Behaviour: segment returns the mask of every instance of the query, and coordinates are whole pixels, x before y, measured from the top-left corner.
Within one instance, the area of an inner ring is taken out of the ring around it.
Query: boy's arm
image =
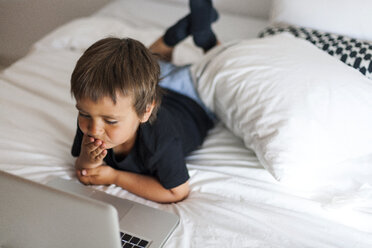
[[[145,175],[128,172],[122,171],[118,171],[118,173],[115,184],[129,191],[130,192],[150,200],[155,201],[161,203],[168,203],[177,202],[181,201],[187,197],[189,193],[189,188],[188,181],[176,187],[169,189],[164,188],[160,183],[160,182],[153,177]]]
[[[112,169],[110,166],[103,166],[105,165],[95,168],[82,170],[77,172],[80,181],[86,184],[114,184],[132,193],[147,199],[161,203],[169,203],[181,201],[187,197],[189,193],[189,188],[188,181],[176,187],[169,189],[164,188],[160,183],[160,182],[153,177],[146,175]]]

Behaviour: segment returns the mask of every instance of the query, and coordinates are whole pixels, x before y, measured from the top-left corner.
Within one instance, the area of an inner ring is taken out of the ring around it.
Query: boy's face
[[[141,119],[137,114],[134,109],[131,96],[126,96],[118,95],[117,100],[115,105],[110,97],[104,97],[95,102],[87,98],[79,99],[77,102],[76,106],[79,111],[79,115],[78,120],[79,126],[83,133],[96,139],[103,141],[107,149],[121,145],[125,145],[134,142],[136,135],[137,128],[141,122],[145,122],[148,118],[147,113]]]

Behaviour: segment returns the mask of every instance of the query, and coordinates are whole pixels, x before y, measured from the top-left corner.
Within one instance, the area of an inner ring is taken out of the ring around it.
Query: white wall
[[[32,44],[46,34],[58,26],[80,16],[87,16],[94,12],[111,0],[0,0],[0,66],[5,67],[26,54]]]
[[[239,15],[247,15],[263,19],[269,19],[269,13],[270,9],[273,0],[212,0],[214,5],[219,10],[227,11],[228,12]],[[160,1],[176,3],[187,5],[190,0],[154,0],[156,1]]]
[[[89,15],[93,13],[111,0],[0,0],[0,67],[6,67],[27,53],[31,45],[53,29],[75,18]],[[213,0],[214,5],[220,10],[227,11],[239,15],[247,15],[264,19],[268,18],[272,0]],[[170,2],[187,5],[189,0],[152,0],[155,1],[161,1]]]

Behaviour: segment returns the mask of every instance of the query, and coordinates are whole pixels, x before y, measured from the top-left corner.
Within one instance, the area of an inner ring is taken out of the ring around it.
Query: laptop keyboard
[[[148,247],[149,243],[149,242],[143,239],[121,232],[120,233],[121,240],[122,246],[124,248],[144,248]]]

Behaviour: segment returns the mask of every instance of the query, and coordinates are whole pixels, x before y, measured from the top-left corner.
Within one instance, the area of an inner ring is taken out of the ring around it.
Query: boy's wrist
[[[95,168],[101,165],[101,163],[92,163],[85,161],[80,157],[79,156],[76,160],[75,164],[75,168],[79,170],[84,169],[88,169]]]
[[[120,171],[118,171],[114,169],[114,171],[113,176],[114,174],[112,181],[113,179],[112,184],[113,184],[117,186],[118,186],[120,174]]]

